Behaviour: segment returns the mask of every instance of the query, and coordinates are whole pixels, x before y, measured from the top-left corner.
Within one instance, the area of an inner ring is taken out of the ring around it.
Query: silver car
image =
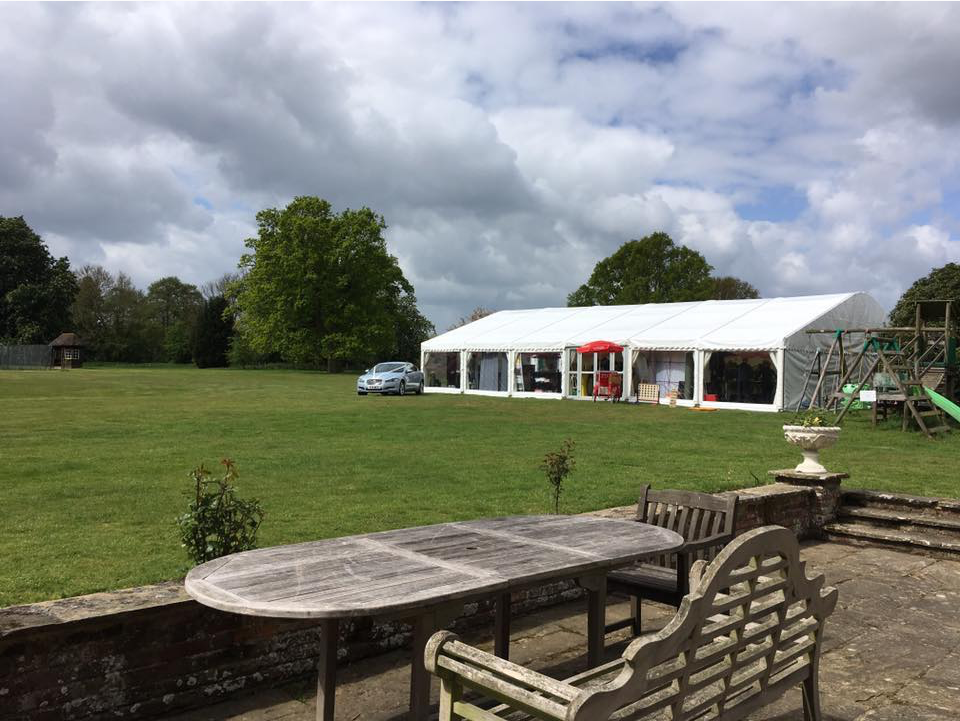
[[[413,364],[404,362],[387,362],[377,364],[358,378],[357,383],[357,395],[364,395],[371,393],[392,394],[403,395],[410,392],[421,394],[424,388],[423,373],[416,368]]]

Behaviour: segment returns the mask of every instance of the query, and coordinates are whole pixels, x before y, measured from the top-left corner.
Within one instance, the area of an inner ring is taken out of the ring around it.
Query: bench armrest
[[[570,702],[581,694],[581,690],[569,684],[554,679],[461,642],[456,635],[448,631],[439,631],[430,638],[425,648],[424,665],[428,671],[448,681],[441,690],[441,696],[450,694],[451,698],[441,699],[441,705],[447,704],[452,710],[456,705],[473,711],[474,706],[461,701],[457,687],[467,687],[498,700],[512,708],[531,713],[537,718],[564,721]]]
[[[689,554],[715,547],[721,548],[733,539],[733,534],[729,533],[723,533],[707,537],[699,540],[686,543],[677,553]]]

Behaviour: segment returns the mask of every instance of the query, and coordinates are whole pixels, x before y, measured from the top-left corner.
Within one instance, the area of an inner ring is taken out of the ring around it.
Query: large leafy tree
[[[29,226],[22,217],[0,217],[0,339],[17,343],[47,343],[62,332],[70,329],[70,307],[77,290],[76,280],[70,269],[67,257],[54,259],[40,237]]]
[[[255,353],[279,352],[286,361],[312,365],[324,360],[332,371],[344,360],[365,360],[395,351],[397,314],[404,296],[414,293],[394,257],[387,252],[383,232],[386,227],[383,219],[367,207],[335,213],[327,201],[314,197],[297,197],[284,209],[266,209],[257,214],[258,236],[244,241],[251,252],[241,257],[240,267],[245,272],[234,302],[246,341]]]
[[[168,276],[151,283],[148,288],[145,300],[150,318],[150,329],[154,347],[152,352],[155,359],[180,363],[189,363],[192,357],[191,339],[199,311],[204,299],[195,285],[184,283],[174,276]]]
[[[713,287],[710,298],[718,300],[754,299],[759,298],[759,293],[756,288],[746,281],[740,279],[732,276],[721,276],[712,279]]]
[[[960,313],[960,264],[949,263],[941,267],[934,269],[927,275],[915,281],[901,297],[891,312],[890,321],[892,326],[911,326],[915,323],[916,302],[923,300],[952,300],[952,325],[960,321],[957,317]],[[944,317],[944,304],[929,304],[922,308],[925,322],[942,324]]]
[[[666,233],[656,232],[641,239],[627,241],[612,255],[597,263],[588,281],[568,296],[568,306],[579,306],[633,304],[701,300],[710,298],[713,287],[711,275],[712,267],[700,253],[684,246],[677,246]]]

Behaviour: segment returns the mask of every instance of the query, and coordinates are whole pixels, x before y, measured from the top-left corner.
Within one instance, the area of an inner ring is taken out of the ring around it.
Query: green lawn
[[[148,583],[180,576],[187,565],[173,519],[187,504],[188,471],[202,461],[212,468],[226,455],[238,462],[241,494],[259,497],[268,513],[261,530],[262,546],[480,516],[548,512],[549,490],[538,468],[543,455],[569,436],[577,441],[577,466],[562,500],[562,511],[574,512],[630,503],[642,483],[713,491],[752,485],[770,469],[796,465],[800,452],[784,443],[780,428],[787,416],[727,411],[704,413],[660,407],[436,395],[420,397],[356,397],[353,376],[291,371],[201,370],[172,368],[0,372],[0,508],[6,520],[0,533],[0,606]],[[895,427],[873,430],[865,417],[847,422],[838,448],[823,453],[828,468],[850,472],[852,485],[922,494],[958,496],[955,466],[960,436],[933,441]]]

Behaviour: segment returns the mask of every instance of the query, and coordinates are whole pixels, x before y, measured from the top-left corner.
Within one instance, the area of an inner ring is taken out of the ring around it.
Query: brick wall
[[[0,609],[0,721],[59,721],[144,718],[210,704],[257,687],[274,686],[314,673],[319,642],[317,624],[306,621],[264,619],[215,611],[190,600],[176,581],[151,586]],[[781,484],[740,491],[739,532],[776,522],[806,537],[813,529],[814,490]],[[341,624],[340,659],[356,660],[409,644],[410,628],[402,623],[374,624],[370,619]],[[583,591],[569,581],[514,594],[513,613],[520,614],[580,597]],[[492,601],[467,604],[453,628],[461,631],[480,625],[492,627]],[[601,516],[627,518],[634,516],[634,505],[597,512]]]

